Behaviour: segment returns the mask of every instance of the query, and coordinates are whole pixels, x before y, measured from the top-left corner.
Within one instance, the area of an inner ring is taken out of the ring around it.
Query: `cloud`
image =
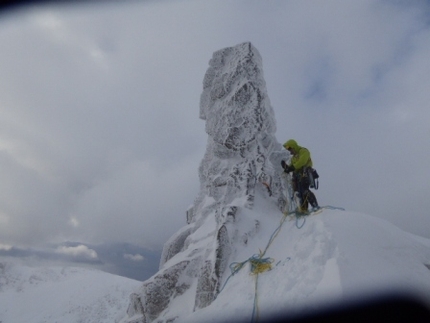
[[[61,246],[56,249],[56,253],[67,256],[71,256],[77,258],[82,258],[91,260],[95,260],[98,258],[97,254],[95,250],[91,249],[84,245],[80,245],[73,247]]]
[[[0,245],[0,260],[17,262],[31,266],[76,266],[89,267],[138,280],[144,281],[150,277],[157,271],[160,257],[160,250],[151,250],[138,246],[125,243],[92,245],[84,245],[74,242],[62,242],[61,245],[55,244],[49,245],[43,248],[32,247],[28,248],[22,248],[6,245]]]
[[[8,251],[12,249],[13,247],[14,246],[4,244],[0,244],[0,250]]]
[[[203,122],[198,117],[203,78],[213,51],[250,40],[261,53],[268,92],[277,120],[277,138],[281,143],[292,137],[310,149],[321,178],[320,189],[316,192],[321,204],[332,204],[382,217],[412,232],[428,236],[429,219],[422,216],[430,206],[426,198],[430,158],[427,148],[429,135],[429,47],[428,2],[345,1],[259,2],[221,1],[191,2],[136,3],[121,6],[111,5],[92,10],[65,10],[55,7],[35,9],[2,21],[0,25],[0,41],[4,44],[0,61],[0,230],[1,245],[26,246],[78,240],[87,245],[114,242],[127,242],[161,251],[163,243],[185,223],[185,211],[196,197],[199,189],[198,166],[204,154],[207,137]]]
[[[139,262],[144,260],[145,259],[142,255],[138,254],[133,255],[131,254],[124,254],[124,258],[130,260]]]

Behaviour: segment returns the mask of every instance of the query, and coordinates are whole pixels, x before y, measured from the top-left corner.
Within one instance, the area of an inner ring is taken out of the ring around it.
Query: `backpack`
[[[307,169],[308,179],[309,177],[310,188],[315,188],[313,189],[317,190],[319,186],[319,180],[318,182],[319,175],[316,170],[317,169],[311,168],[313,167],[308,167]]]

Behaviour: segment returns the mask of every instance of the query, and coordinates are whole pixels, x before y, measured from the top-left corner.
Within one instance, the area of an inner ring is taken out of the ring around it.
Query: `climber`
[[[314,210],[319,208],[317,200],[313,192],[310,191],[310,185],[312,184],[309,178],[309,172],[313,167],[311,156],[309,150],[306,148],[299,146],[295,140],[291,139],[282,146],[289,151],[292,156],[290,165],[287,165],[283,159],[281,164],[285,172],[288,173],[292,172],[293,180],[293,190],[298,193],[300,204],[298,207],[298,212],[307,213],[309,205],[310,204]]]

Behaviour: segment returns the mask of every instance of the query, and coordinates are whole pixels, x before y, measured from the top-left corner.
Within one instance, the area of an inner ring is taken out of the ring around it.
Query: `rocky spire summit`
[[[214,53],[203,81],[203,92],[201,96],[200,111],[200,118],[206,121],[206,131],[209,136],[206,152],[199,170],[201,185],[201,190],[195,206],[200,207],[200,202],[207,197],[211,197],[220,205],[227,205],[236,199],[244,198],[252,204],[256,182],[272,175],[273,171],[268,159],[272,150],[280,148],[274,137],[276,129],[274,114],[267,93],[263,76],[261,56],[255,47],[248,42],[236,46],[223,49]]]
[[[249,238],[258,231],[259,220],[250,218],[241,220],[241,226],[235,224],[242,208],[252,209],[257,189],[266,190],[261,182],[270,183],[272,199],[281,209],[285,203],[285,198],[282,194],[280,171],[272,165],[279,165],[281,145],[276,141],[274,135],[276,128],[274,115],[267,93],[263,76],[261,55],[251,43],[247,42],[233,47],[224,48],[214,53],[203,81],[203,91],[200,104],[200,118],[205,120],[208,137],[207,149],[199,168],[200,191],[193,205],[187,212],[187,225],[174,234],[164,246],[159,272],[145,282],[139,291],[132,295],[128,314],[129,320],[124,322],[166,322],[183,314],[187,314],[210,305],[220,291],[221,280],[236,244],[246,245]]]

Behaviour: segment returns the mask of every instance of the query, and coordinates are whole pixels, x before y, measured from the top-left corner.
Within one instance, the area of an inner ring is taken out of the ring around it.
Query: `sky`
[[[166,0],[67,6],[39,6],[3,13],[0,22],[0,201],[0,249],[57,246],[55,252],[96,256],[86,245],[127,243],[158,252],[169,237],[186,223],[185,212],[197,196],[199,189],[198,167],[205,151],[207,140],[203,120],[199,120],[199,104],[203,78],[213,52],[249,40],[261,53],[267,89],[277,123],[276,139],[282,143],[292,138],[309,149],[320,176],[320,186],[316,194],[320,205],[333,205],[383,218],[409,232],[430,238],[430,202],[429,196],[430,134],[430,1],[328,0],[283,1],[218,0],[170,1]],[[79,245],[57,247],[68,241],[83,243]],[[145,261],[138,253],[129,256],[137,261]]]

